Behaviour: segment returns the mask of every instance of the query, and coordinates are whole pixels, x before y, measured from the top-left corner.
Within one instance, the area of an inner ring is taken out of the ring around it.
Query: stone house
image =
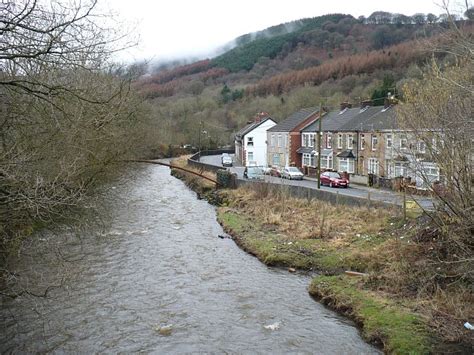
[[[401,131],[397,124],[395,106],[364,106],[355,108],[343,103],[340,110],[330,112],[323,116],[322,123],[321,169],[348,173],[352,178],[365,177],[362,181],[367,181],[368,176],[374,177],[373,181],[387,181],[387,185],[391,184],[390,180],[399,177],[409,178],[417,187],[421,187],[428,182],[438,181],[440,177],[439,169],[431,162],[427,161],[423,144],[414,140],[413,134]],[[297,153],[302,155],[302,170],[309,175],[317,175],[317,142],[315,141],[320,122],[316,120],[301,130],[302,141]]]
[[[355,132],[346,132],[341,130],[341,128],[362,112],[360,108],[352,108],[350,104],[342,103],[339,111],[331,111],[322,116],[321,127],[322,131],[321,144],[321,170],[333,170],[351,173],[355,173],[355,162],[356,156],[354,152],[357,136]],[[302,146],[297,152],[302,155],[302,168],[307,174],[312,175],[317,174],[317,133],[319,129],[319,120],[315,121],[301,130],[302,136]]]

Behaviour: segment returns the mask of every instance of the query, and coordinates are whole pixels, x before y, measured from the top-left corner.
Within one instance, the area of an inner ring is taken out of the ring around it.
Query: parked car
[[[223,167],[228,166],[232,167],[233,165],[233,161],[231,156],[222,154],[221,161]]]
[[[243,174],[244,178],[248,179],[263,180],[264,178],[264,173],[263,169],[257,166],[248,166],[250,167],[245,167],[244,173]]]
[[[292,180],[302,180],[304,175],[297,167],[285,167],[281,172],[281,176],[282,178],[286,178]]]
[[[276,177],[281,177],[281,173],[280,168],[276,166],[272,166],[272,167],[267,168],[266,173],[268,175]]]
[[[331,187],[342,187],[346,188],[349,187],[349,180],[342,178],[340,174],[336,172],[331,172],[327,171],[329,172],[325,172],[320,175],[320,179],[321,185],[327,185]]]

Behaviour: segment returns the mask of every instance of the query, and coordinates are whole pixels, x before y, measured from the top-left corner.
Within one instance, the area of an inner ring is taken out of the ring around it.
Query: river
[[[37,239],[48,247],[35,247],[29,254],[31,268],[18,266],[22,278],[41,279],[42,284],[53,283],[64,270],[71,275],[60,288],[52,289],[47,298],[22,296],[12,300],[3,299],[1,306],[1,352],[110,353],[124,352],[167,353],[244,353],[361,354],[380,353],[377,349],[363,342],[355,325],[313,300],[306,291],[311,277],[268,267],[239,249],[232,240],[217,238],[224,231],[216,221],[215,207],[200,199],[180,181],[172,177],[166,167],[147,166],[136,169],[120,183],[108,188],[108,205],[112,207],[107,220],[99,230],[83,230],[67,250],[74,252],[74,258],[62,258],[60,263],[44,263],[37,255],[53,251],[46,236]]]

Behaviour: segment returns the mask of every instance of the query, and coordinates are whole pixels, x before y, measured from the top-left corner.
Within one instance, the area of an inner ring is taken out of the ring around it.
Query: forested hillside
[[[235,40],[235,47],[218,57],[171,69],[148,73],[135,82],[135,86],[144,96],[153,111],[159,133],[159,140],[167,144],[197,144],[198,122],[203,121],[207,134],[204,145],[212,147],[228,144],[232,141],[232,134],[259,111],[269,112],[276,120],[280,120],[302,107],[318,105],[322,100],[327,107],[335,107],[342,101],[358,102],[365,99],[372,99],[375,104],[383,104],[383,96],[390,92],[401,95],[401,86],[409,80],[421,78],[426,64],[433,57],[432,43],[442,43],[444,33],[448,27],[446,15],[418,14],[410,16],[379,11],[367,17],[355,18],[349,15],[334,14],[300,20],[271,27],[256,33],[243,35]],[[472,22],[457,19],[463,29],[472,32]],[[438,54],[435,59],[441,63],[450,63],[450,55]]]

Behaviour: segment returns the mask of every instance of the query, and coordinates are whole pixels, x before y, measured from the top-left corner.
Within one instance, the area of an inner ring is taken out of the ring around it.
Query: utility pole
[[[319,117],[318,121],[319,125],[318,132],[318,158],[317,181],[318,185],[317,186],[319,190],[321,186],[320,174],[321,176],[321,151],[322,135],[321,137],[322,131],[322,103],[320,103],[319,110]]]
[[[200,161],[201,153],[201,141],[202,125],[202,119],[199,124],[199,128],[198,149],[199,149],[198,154],[198,161]]]

